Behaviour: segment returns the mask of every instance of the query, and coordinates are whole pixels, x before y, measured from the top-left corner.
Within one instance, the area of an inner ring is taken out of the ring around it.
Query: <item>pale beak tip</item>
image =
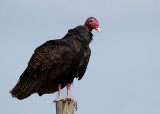
[[[97,31],[100,32],[100,28],[96,28]]]

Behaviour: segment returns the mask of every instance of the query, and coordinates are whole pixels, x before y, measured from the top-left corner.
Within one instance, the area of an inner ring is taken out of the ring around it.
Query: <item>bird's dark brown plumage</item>
[[[14,88],[10,91],[13,97],[15,97],[19,99],[23,99],[28,97],[29,96],[34,93],[38,93],[40,96],[46,93],[53,93],[57,91],[58,89],[58,84],[62,84],[61,85],[63,89],[68,83],[72,83],[74,78],[78,78],[78,80],[82,79],[87,67],[91,52],[89,45],[92,39],[92,33],[91,33],[87,31],[86,30],[84,26],[79,26],[75,28],[70,30],[69,30],[67,34],[61,39],[47,41],[47,42],[37,48],[31,58],[29,62],[27,67],[20,77],[19,80]]]

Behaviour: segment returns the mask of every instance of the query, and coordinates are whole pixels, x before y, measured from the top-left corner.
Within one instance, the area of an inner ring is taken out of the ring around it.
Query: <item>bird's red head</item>
[[[99,33],[100,31],[100,29],[99,24],[97,19],[93,17],[89,17],[86,21],[84,25],[86,30],[89,32],[93,31],[92,30],[92,29],[96,29]]]

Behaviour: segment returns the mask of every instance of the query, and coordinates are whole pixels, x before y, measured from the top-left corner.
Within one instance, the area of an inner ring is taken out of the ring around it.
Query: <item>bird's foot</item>
[[[63,99],[64,98],[60,97],[59,98],[53,101],[54,102],[63,101]]]
[[[67,97],[63,99],[64,103],[66,101],[71,101],[71,98],[69,97]]]
[[[67,98],[63,99],[64,102],[69,101],[73,101],[74,106],[77,111],[77,102],[74,98],[66,97]]]

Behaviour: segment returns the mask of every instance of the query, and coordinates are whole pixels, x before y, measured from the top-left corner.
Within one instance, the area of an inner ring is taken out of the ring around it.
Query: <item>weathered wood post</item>
[[[60,101],[56,102],[56,114],[74,114],[74,102],[72,101]]]

